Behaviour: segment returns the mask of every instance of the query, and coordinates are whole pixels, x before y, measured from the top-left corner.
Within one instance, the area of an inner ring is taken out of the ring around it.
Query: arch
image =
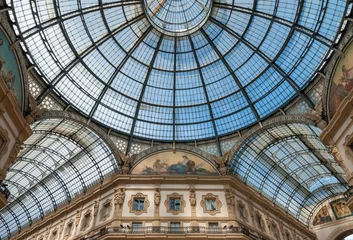
[[[7,177],[4,181],[8,186],[11,193],[7,207],[1,210],[0,214],[6,223],[8,222],[6,217],[16,219],[17,230],[9,226],[0,226],[1,233],[6,229],[10,229],[12,232],[19,231],[28,223],[31,225],[33,221],[44,217],[44,213],[46,214],[54,211],[60,206],[68,202],[77,195],[85,191],[90,187],[103,181],[105,177],[117,172],[119,168],[119,162],[122,162],[120,156],[116,159],[113,152],[109,145],[115,146],[106,134],[100,130],[96,130],[93,125],[88,125],[81,121],[80,117],[70,113],[52,113],[48,112],[40,116],[31,126],[33,134],[24,144],[15,162],[9,169]],[[22,206],[38,206],[39,211],[32,208],[29,211]],[[18,217],[21,215],[26,215],[28,220]],[[19,203],[22,209],[16,207]]]
[[[145,150],[135,156],[131,163],[130,173],[135,167],[147,158],[154,155],[154,154],[171,151],[172,152],[178,152],[178,151],[192,154],[200,158],[212,166],[218,174],[220,174],[217,168],[217,164],[215,162],[212,158],[211,155],[201,150],[201,149],[186,145],[180,145],[174,146],[171,144],[165,144],[157,146]]]
[[[229,167],[232,174],[233,174],[268,198],[274,203],[279,206],[305,224],[308,225],[316,206],[326,199],[342,194],[347,187],[347,183],[344,177],[344,172],[336,162],[326,146],[322,143],[318,136],[322,130],[311,124],[311,120],[304,117],[298,118],[300,121],[292,121],[297,118],[288,118],[280,117],[266,123],[262,128],[258,127],[249,131],[249,133],[240,140],[241,144],[232,149],[229,159]]]
[[[350,223],[346,224],[345,225],[335,230],[331,233],[330,234],[326,239],[329,240],[343,240],[345,236],[346,237],[352,234],[353,234],[353,225]]]

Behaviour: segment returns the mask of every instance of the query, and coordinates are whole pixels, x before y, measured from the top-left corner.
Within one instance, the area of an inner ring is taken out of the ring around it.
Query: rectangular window
[[[50,239],[55,240],[56,240],[57,236],[57,231],[56,231],[52,233],[52,238]]]
[[[217,232],[218,230],[218,223],[210,223],[208,224],[209,228],[209,232]]]
[[[132,225],[132,232],[136,233],[141,232],[142,232],[142,222],[133,222]]]
[[[181,231],[180,222],[172,222],[170,223],[171,233],[180,233]]]
[[[73,223],[69,223],[67,226],[67,235],[70,236],[71,236],[72,229],[73,225]]]
[[[206,199],[206,210],[211,211],[212,211],[216,210],[215,199]]]
[[[145,210],[144,209],[144,203],[145,199],[143,198],[134,198],[134,210],[139,211]]]
[[[180,210],[180,206],[181,202],[180,199],[176,198],[177,199],[170,199],[170,210],[174,210],[175,211]]]
[[[104,212],[103,216],[105,217],[109,215],[110,205],[105,205],[104,208]]]
[[[90,214],[86,214],[88,215],[85,215],[84,219],[83,226],[84,229],[88,227],[89,225],[90,218]]]

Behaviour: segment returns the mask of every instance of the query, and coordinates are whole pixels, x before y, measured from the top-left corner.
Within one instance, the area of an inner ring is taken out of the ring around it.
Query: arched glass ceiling
[[[347,188],[344,172],[331,155],[318,137],[321,131],[320,129],[306,124],[295,124],[293,123],[274,126],[252,135],[239,149],[236,154],[232,159],[231,166],[232,172],[247,184],[253,187],[262,194],[289,213],[298,219],[303,223],[308,225],[313,212],[320,203],[326,199],[342,194]]]
[[[118,168],[116,161],[111,151],[99,136],[81,124],[68,120],[54,118],[38,121],[32,125],[33,134],[25,143],[16,161],[9,169],[4,183],[7,184],[11,193],[8,205],[0,211],[0,238],[5,239],[5,237],[19,231],[25,226],[31,225],[35,221],[42,218],[47,214],[54,211],[60,206],[71,201],[76,196],[84,192],[90,187],[102,181],[106,176],[116,172]]]
[[[349,1],[325,0],[271,0],[213,1],[210,15],[200,29],[190,35],[174,37],[166,35],[149,23],[144,10],[144,4],[149,1],[135,0],[114,1],[110,0],[64,0],[46,1],[12,0],[13,15],[25,47],[37,69],[48,86],[38,100],[42,100],[52,90],[85,115],[115,130],[135,136],[152,139],[176,141],[203,139],[227,134],[251,125],[268,116],[298,94],[313,108],[312,102],[301,92],[325,59],[337,36]],[[193,18],[196,11],[189,11]]]

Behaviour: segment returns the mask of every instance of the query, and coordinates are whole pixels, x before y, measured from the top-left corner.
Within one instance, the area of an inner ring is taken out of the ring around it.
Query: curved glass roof
[[[9,204],[0,211],[0,238],[4,239],[14,233],[19,231],[24,227],[30,225],[36,220],[41,219],[47,214],[54,211],[60,206],[69,202],[76,196],[84,192],[90,187],[98,183],[102,182],[104,178],[118,171],[118,165],[111,151],[99,136],[79,123],[68,120],[54,118],[38,121],[32,125],[33,136],[26,140],[15,163],[9,169],[4,183],[7,184],[11,194],[9,198]]]
[[[173,141],[193,140],[217,137],[245,128],[267,117],[298,94],[313,108],[313,103],[301,92],[321,65],[334,43],[344,17],[348,1],[326,0],[243,0],[239,1],[221,0],[210,1],[204,0],[185,1],[181,0],[101,0],[66,0],[46,1],[12,0],[13,14],[26,49],[38,72],[49,86],[39,98],[40,102],[50,90],[55,92],[82,113],[108,127],[123,133],[144,138]]]
[[[178,36],[187,35],[195,31],[201,27],[206,20],[211,10],[212,0],[197,0],[193,1],[187,0],[144,0],[144,6],[147,18],[149,19],[152,25],[165,34],[173,36]]]
[[[344,172],[328,151],[327,147],[322,143],[319,137],[321,130],[315,127],[304,124],[295,124],[293,123],[274,126],[259,132],[253,135],[241,146],[232,160],[231,167],[233,173],[247,184],[255,189],[268,198],[274,203],[279,206],[305,224],[308,225],[311,217],[317,206],[325,200],[345,192],[348,186],[346,181]]]

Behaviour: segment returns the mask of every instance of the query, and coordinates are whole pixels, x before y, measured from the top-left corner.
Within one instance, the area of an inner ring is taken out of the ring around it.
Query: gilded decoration
[[[203,159],[193,154],[179,151],[174,153],[168,151],[166,152],[162,152],[156,153],[148,157],[132,168],[131,174],[138,175],[154,175],[152,174],[161,175],[178,175],[182,174],[193,175],[219,175],[215,167]]]
[[[211,193],[209,193],[205,195],[202,195],[202,199],[200,203],[204,213],[207,213],[213,216],[217,214],[217,213],[221,213],[222,202],[219,200],[219,196],[218,195],[214,195]]]
[[[137,194],[131,196],[131,198],[128,204],[130,211],[130,213],[134,213],[136,215],[140,215],[143,213],[147,213],[147,210],[150,205],[150,203],[148,199],[148,195],[145,195],[141,193],[137,193]],[[143,200],[143,204],[142,205],[142,201],[140,201],[138,207],[136,207],[136,201],[138,200]]]
[[[102,206],[100,210],[100,221],[104,221],[108,218],[109,218],[111,212],[112,206],[112,199],[106,199]]]
[[[343,199],[338,199],[334,201],[330,202],[330,205],[337,220],[352,216],[353,216],[353,212],[346,206],[346,203],[344,199],[342,198]]]
[[[329,207],[325,206],[320,209],[320,210],[316,215],[314,218],[313,223],[314,226],[327,223],[332,222],[331,216],[329,214],[328,208]]]
[[[180,213],[184,213],[184,209],[186,205],[186,203],[183,197],[183,195],[179,195],[178,193],[173,193],[169,195],[167,195],[167,198],[164,203],[167,210],[167,213],[172,213],[173,215],[177,215]]]
[[[242,219],[247,222],[248,222],[248,212],[245,205],[241,200],[237,200],[237,206],[239,213],[239,215],[241,218]]]

